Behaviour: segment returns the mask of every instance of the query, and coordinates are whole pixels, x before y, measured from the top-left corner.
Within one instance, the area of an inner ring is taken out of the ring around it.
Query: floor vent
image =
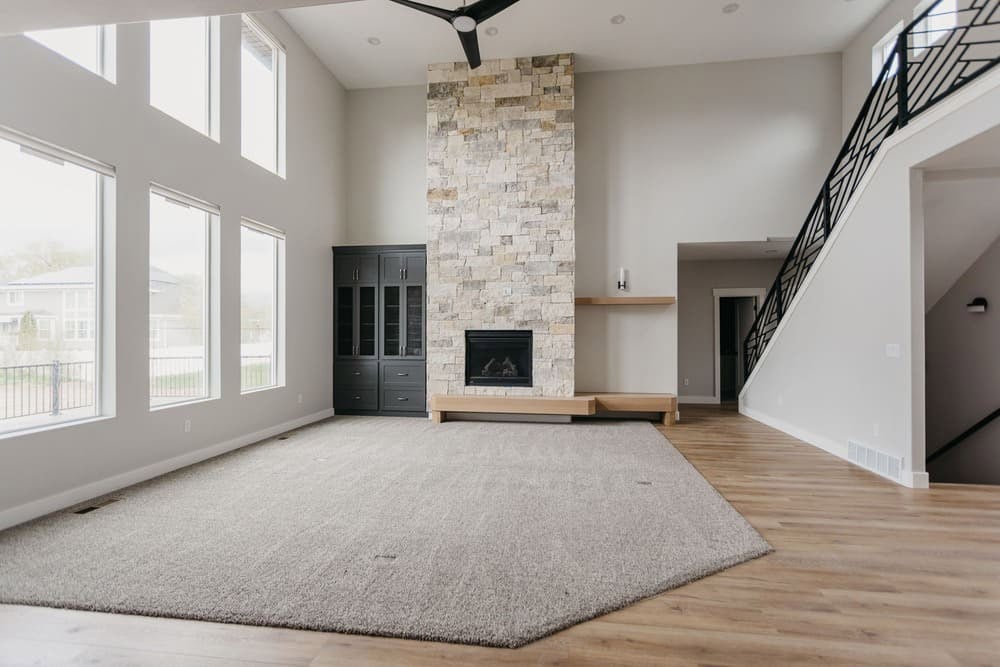
[[[855,441],[848,441],[848,457],[849,461],[887,478],[898,482],[901,478],[903,462],[901,458],[861,444]]]
[[[109,498],[98,502],[96,502],[71,510],[71,513],[83,515],[95,511],[113,503],[118,502],[121,498]]]

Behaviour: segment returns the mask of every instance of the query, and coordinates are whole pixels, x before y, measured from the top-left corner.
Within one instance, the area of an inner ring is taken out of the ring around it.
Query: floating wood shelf
[[[638,296],[633,297],[577,297],[575,300],[576,305],[606,305],[610,306],[639,305],[674,305],[677,301],[676,297]]]

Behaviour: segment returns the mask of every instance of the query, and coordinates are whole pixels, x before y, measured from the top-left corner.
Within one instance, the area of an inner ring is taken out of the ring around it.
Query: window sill
[[[0,433],[0,440],[23,437],[69,427],[81,426],[110,420],[115,418],[115,415],[99,415],[63,421],[49,425],[30,426],[23,429]]]
[[[219,400],[219,397],[209,396],[190,400],[166,404],[154,406],[150,406],[149,411],[151,412],[158,412],[174,408],[191,406]]]
[[[241,390],[241,396],[253,395],[254,394],[263,393],[275,390],[284,388],[286,386],[282,384],[277,384],[261,387],[245,390]]]

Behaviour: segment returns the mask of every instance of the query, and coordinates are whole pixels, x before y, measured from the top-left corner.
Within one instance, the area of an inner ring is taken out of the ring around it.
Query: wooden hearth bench
[[[430,402],[433,421],[438,424],[447,421],[447,413],[469,413],[574,416],[588,416],[611,413],[663,413],[663,423],[668,426],[674,423],[677,410],[677,397],[671,394],[647,394],[580,392],[573,397],[559,398],[541,397],[450,396],[438,394],[433,395]]]

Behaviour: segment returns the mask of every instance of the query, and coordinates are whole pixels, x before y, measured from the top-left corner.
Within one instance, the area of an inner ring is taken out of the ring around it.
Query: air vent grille
[[[902,473],[903,462],[901,458],[867,446],[855,441],[848,441],[848,460],[853,463],[894,481],[900,481]]]

